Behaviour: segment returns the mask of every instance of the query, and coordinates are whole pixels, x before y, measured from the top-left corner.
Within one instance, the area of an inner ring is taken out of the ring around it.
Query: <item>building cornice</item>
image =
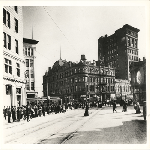
[[[8,77],[3,77],[4,80],[8,80],[8,81],[21,83],[26,84],[26,81],[24,80],[19,80],[14,78]]]
[[[25,63],[25,60],[16,56],[13,55],[5,51],[3,51],[3,55],[6,56],[8,56],[13,59],[19,61],[23,63]]]

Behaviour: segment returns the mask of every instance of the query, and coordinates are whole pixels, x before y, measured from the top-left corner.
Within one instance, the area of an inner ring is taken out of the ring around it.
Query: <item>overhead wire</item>
[[[75,50],[75,49],[71,43],[70,42],[66,35],[65,35],[61,29],[52,17],[49,13],[45,7],[44,5],[43,8],[45,12],[46,12],[56,26],[65,38],[72,48]]]

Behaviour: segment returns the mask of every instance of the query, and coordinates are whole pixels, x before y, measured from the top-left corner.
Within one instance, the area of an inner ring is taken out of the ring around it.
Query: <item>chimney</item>
[[[140,57],[139,60],[140,62]]]
[[[81,55],[81,60],[86,60],[85,55]]]
[[[52,70],[51,69],[51,67],[48,67],[48,71]]]
[[[145,57],[143,57],[143,61],[145,61]]]
[[[94,59],[93,61],[94,67],[96,65],[96,61]]]

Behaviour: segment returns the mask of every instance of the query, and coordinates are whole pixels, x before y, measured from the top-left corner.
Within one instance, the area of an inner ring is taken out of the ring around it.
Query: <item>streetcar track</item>
[[[64,144],[68,139],[72,138],[74,133],[76,133],[79,129],[80,128],[94,116],[100,111],[97,112],[88,119],[85,121],[83,121],[85,122],[81,124],[75,131],[70,133],[70,134],[63,138],[62,142],[59,144]],[[80,120],[82,119],[80,118],[71,123],[69,125],[62,128],[61,128],[54,133],[48,136],[46,137],[48,138],[43,139],[38,142],[37,143],[37,144],[41,144],[43,142],[49,140],[47,139],[57,134],[61,131],[64,130],[69,127],[76,122],[76,123]],[[36,144],[35,142],[34,144]]]
[[[72,138],[77,131],[82,127],[86,124],[84,123],[87,123],[90,119],[91,121],[91,117],[92,118],[96,115],[98,115],[96,114],[100,111],[97,112],[88,119],[81,125],[73,132],[68,135],[60,144],[65,144],[65,142]]]
[[[38,131],[47,127],[50,125],[53,125],[61,121],[57,121],[57,120],[65,118],[69,116],[72,116],[72,114],[70,115],[64,116],[60,118],[58,116],[58,118],[51,121],[48,121],[40,124],[36,126],[37,129],[36,130],[32,130],[32,132],[29,131],[33,128],[35,128],[35,126],[34,126],[30,128],[28,128],[16,133],[13,133],[5,137],[9,137],[15,135],[17,136],[19,134],[24,134],[16,138],[15,139],[15,140],[18,139],[22,136],[28,135],[36,131]],[[13,139],[7,141],[4,143],[9,143],[13,141],[14,141],[14,139]],[[41,124],[43,127],[38,128]],[[27,130],[30,130],[26,133],[22,133],[25,132]],[[79,114],[78,112],[75,116],[79,115]],[[43,126],[44,125],[46,126]]]

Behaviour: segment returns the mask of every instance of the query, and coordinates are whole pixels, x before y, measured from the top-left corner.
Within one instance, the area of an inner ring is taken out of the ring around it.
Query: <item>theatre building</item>
[[[23,28],[22,7],[20,6],[4,6],[3,9],[3,99],[3,106],[7,107],[24,105],[26,104],[25,91],[25,82],[26,84],[24,73],[25,62],[23,54]]]
[[[63,102],[63,103],[84,100],[88,99],[89,100],[94,100],[103,101],[108,98],[110,98],[111,94],[115,94],[114,87],[115,74],[115,70],[114,69],[109,67],[105,67],[101,61],[95,61],[91,62],[86,60],[85,55],[81,55],[81,60],[77,63],[75,63],[70,61],[68,62],[65,60],[60,59],[54,63],[53,68],[49,67],[49,69],[45,74],[43,77],[43,94],[45,97],[48,96],[57,96],[61,98]]]

